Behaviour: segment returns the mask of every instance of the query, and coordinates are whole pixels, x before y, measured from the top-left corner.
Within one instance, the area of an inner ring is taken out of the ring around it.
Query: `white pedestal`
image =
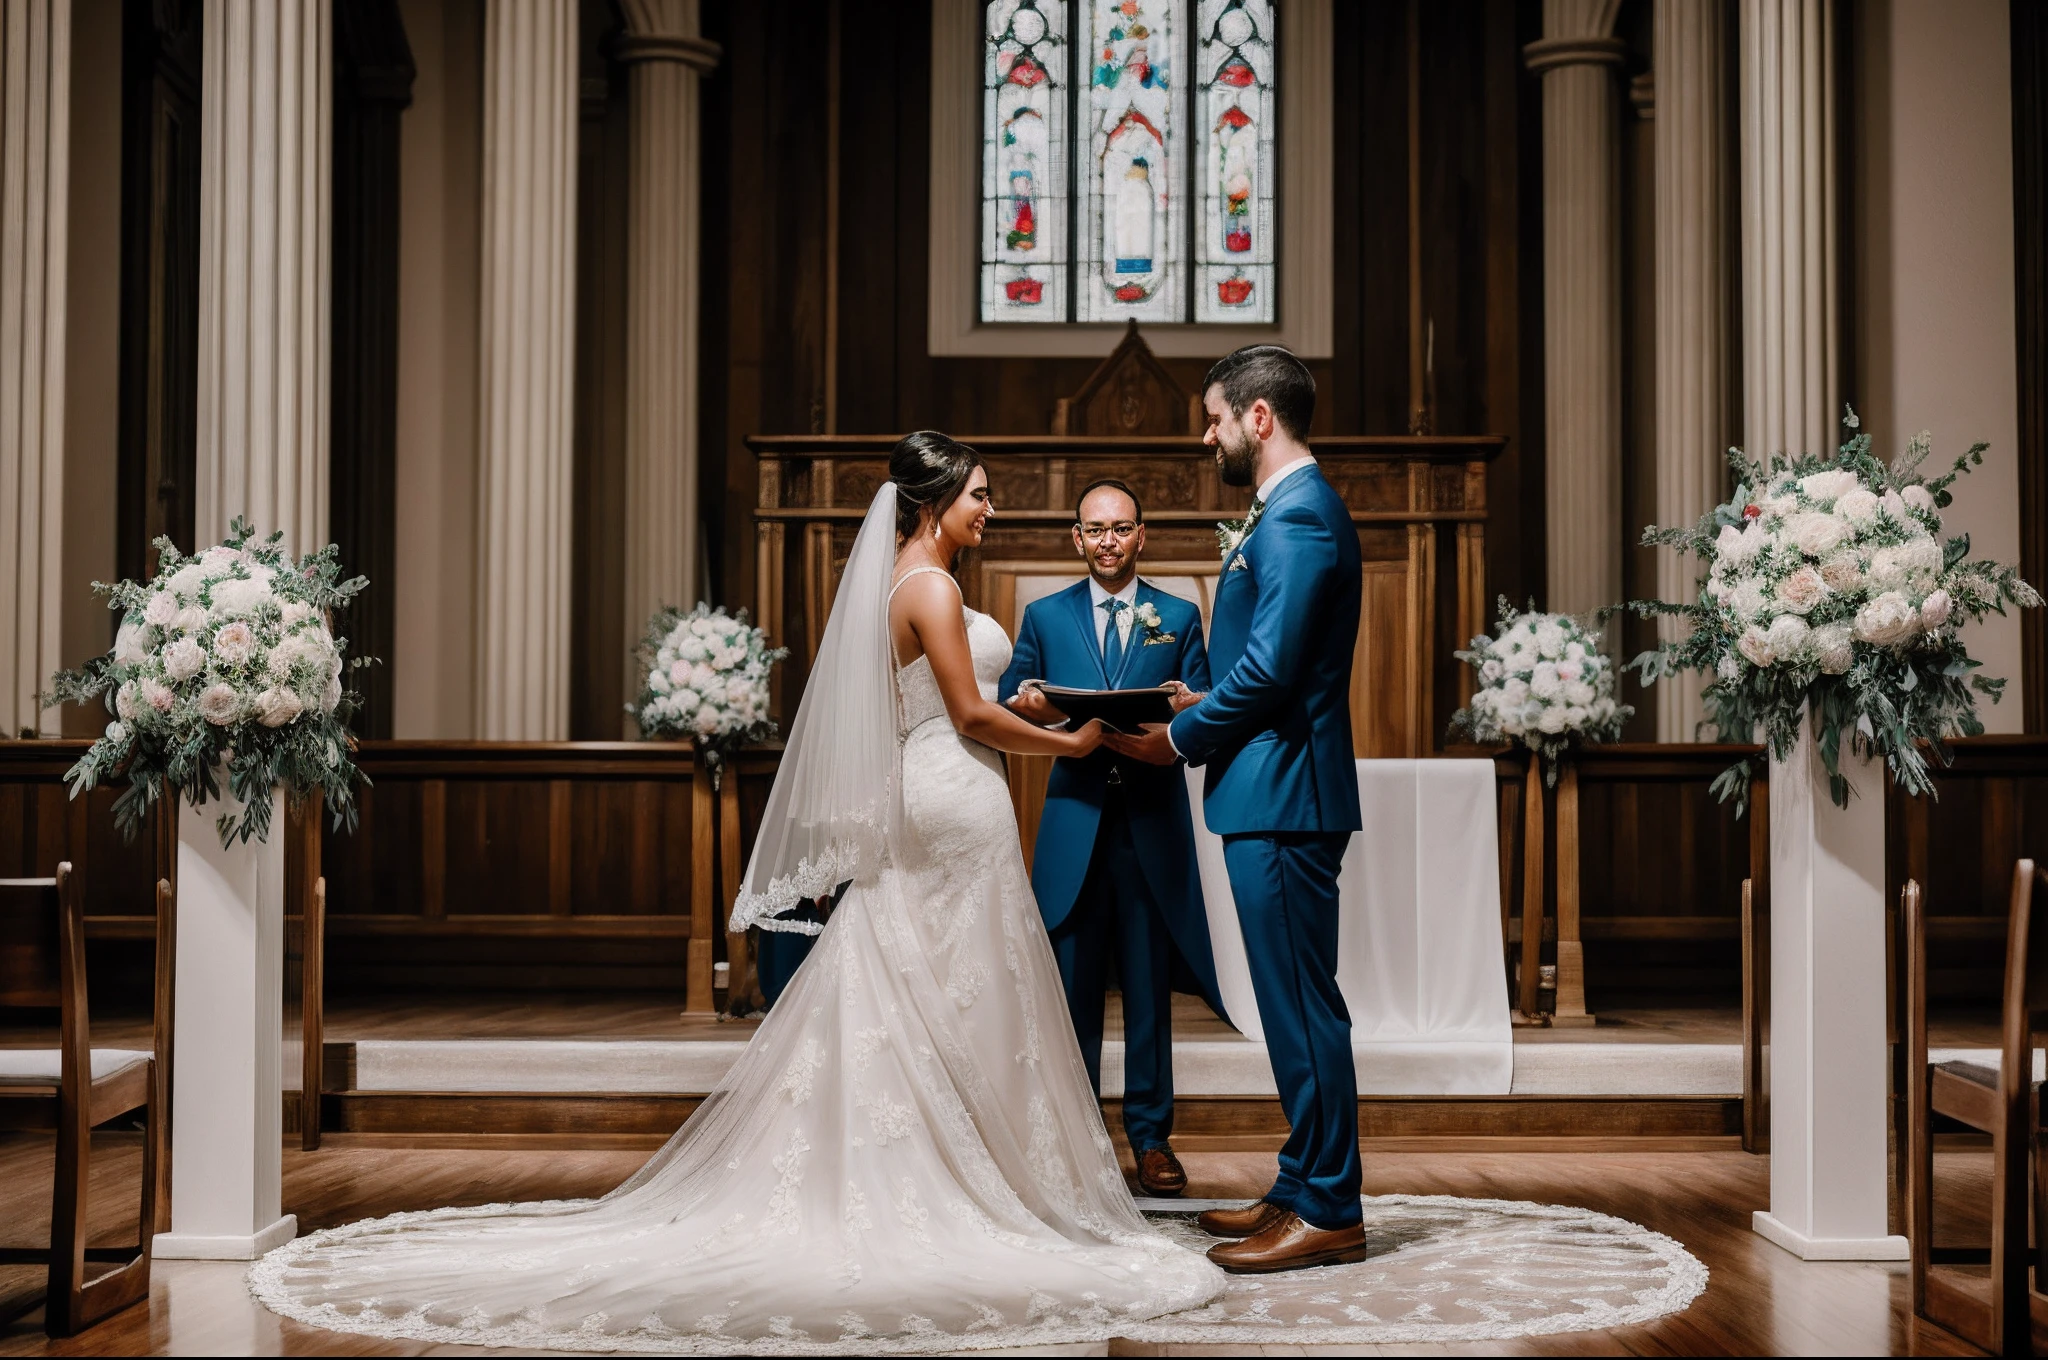
[[[1884,779],[1880,762],[1856,762],[1844,751],[1841,766],[1857,792],[1847,809],[1836,808],[1829,798],[1827,774],[1806,724],[1789,761],[1770,768],[1771,920],[1770,1029],[1771,1209],[1754,1214],[1755,1231],[1806,1260],[1906,1260],[1908,1240],[1888,1233]]]
[[[296,1218],[281,1213],[282,1106],[280,1060],[284,926],[285,818],[282,793],[274,790],[270,840],[222,847],[214,820],[234,803],[183,809],[179,819],[178,880],[178,939],[173,1055],[171,1231],[156,1234],[152,1250],[159,1259],[253,1259],[296,1236]]]

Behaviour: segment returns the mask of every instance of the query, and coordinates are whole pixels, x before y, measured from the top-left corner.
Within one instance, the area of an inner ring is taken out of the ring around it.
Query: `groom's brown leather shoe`
[[[1137,1160],[1137,1177],[1139,1185],[1145,1194],[1156,1197],[1173,1197],[1184,1193],[1188,1183],[1187,1175],[1170,1146],[1162,1144],[1139,1153]]]
[[[1281,1211],[1280,1216],[1262,1231],[1241,1241],[1222,1243],[1208,1251],[1209,1260],[1232,1274],[1269,1273],[1327,1265],[1359,1262],[1368,1258],[1367,1244],[1362,1224],[1334,1230],[1316,1228],[1290,1211]]]
[[[1198,1227],[1211,1236],[1236,1239],[1254,1236],[1277,1220],[1286,1211],[1263,1199],[1238,1208],[1207,1210],[1197,1216]]]

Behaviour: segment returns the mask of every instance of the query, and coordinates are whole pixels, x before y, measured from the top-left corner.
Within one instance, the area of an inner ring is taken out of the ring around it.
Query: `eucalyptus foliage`
[[[2039,607],[2042,597],[2010,567],[1971,556],[1968,535],[1940,536],[1956,479],[1983,462],[1984,443],[1974,444],[1937,477],[1922,475],[1933,444],[1924,431],[1890,464],[1877,457],[1853,410],[1843,421],[1850,434],[1833,456],[1751,458],[1734,448],[1728,454],[1736,492],[1691,528],[1649,528],[1641,541],[1693,554],[1708,566],[1696,604],[1641,600],[1628,606],[1640,615],[1678,617],[1691,625],[1688,636],[1643,653],[1629,663],[1647,684],[1692,670],[1713,677],[1703,693],[1709,720],[1725,742],[1763,741],[1772,759],[1789,760],[1806,714],[1837,805],[1846,807],[1853,790],[1840,768],[1843,747],[1859,758],[1881,755],[1904,791],[1917,795],[1934,792],[1925,744],[1944,765],[1948,738],[1982,733],[1976,698],[2000,699],[2006,681],[1981,675],[1958,635],[1961,626],[2012,606]],[[1715,779],[1715,794],[1745,806],[1751,769],[1742,761]]]
[[[348,721],[360,699],[341,684],[345,670],[372,663],[365,658],[344,663],[346,640],[332,635],[329,620],[368,584],[364,576],[343,581],[335,544],[295,561],[283,550],[281,531],[255,543],[253,526],[237,517],[225,542],[188,558],[167,538],[157,538],[158,575],[147,583],[93,584],[122,617],[112,651],[51,679],[50,702],[105,703],[114,715],[105,732],[66,774],[73,798],[109,779],[125,779],[128,786],[112,806],[117,825],[131,841],[158,800],[183,796],[196,809],[222,796],[222,781],[243,810],[215,820],[223,844],[266,840],[271,829],[271,789],[282,786],[294,807],[316,790],[324,794],[336,827],[356,826],[355,786],[364,779],[352,760]]]

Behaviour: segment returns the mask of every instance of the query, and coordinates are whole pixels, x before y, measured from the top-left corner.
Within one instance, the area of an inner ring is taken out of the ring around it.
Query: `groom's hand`
[[[1169,698],[1170,707],[1176,715],[1197,704],[1207,696],[1203,693],[1193,691],[1180,680],[1169,680],[1165,685],[1172,692]]]
[[[1135,736],[1112,732],[1105,735],[1104,744],[1121,754],[1155,765],[1171,765],[1179,758],[1169,738],[1167,724],[1148,723],[1142,725],[1142,734]]]

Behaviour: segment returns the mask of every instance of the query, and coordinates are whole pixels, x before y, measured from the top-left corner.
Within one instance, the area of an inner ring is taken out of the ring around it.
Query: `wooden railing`
[[[679,743],[508,743],[391,741],[362,743],[355,758],[370,782],[358,792],[360,824],[353,834],[324,827],[321,858],[328,889],[329,976],[359,986],[570,986],[598,981],[701,992],[689,1001],[708,1011],[716,923],[710,882],[702,881],[713,848],[708,786],[698,793],[699,768],[690,746]],[[702,988],[686,987],[693,971]]]
[[[1930,998],[1937,1001],[1972,999],[1993,1007],[1999,993],[2012,865],[2021,856],[2048,861],[2048,736],[2025,735],[1967,738],[1950,744],[1951,766],[1934,768],[1934,798],[1904,798],[1893,785],[1887,788],[1887,901],[1894,906],[1907,877],[1921,883],[1925,896]]]
[[[779,756],[772,748],[743,754],[718,801],[699,789],[689,747],[662,743],[550,744],[366,742],[357,754],[372,783],[361,792],[361,826],[353,836],[322,827],[316,863],[292,876],[296,886],[327,878],[329,981],[344,987],[672,986],[708,1010],[712,964],[732,957],[736,987],[745,975],[744,945],[734,958],[722,929],[724,906],[747,853]],[[1760,919],[1768,894],[1764,807],[1743,823],[1706,786],[1743,747],[1613,744],[1578,756],[1578,923],[1590,989],[1736,994],[1741,968],[1740,883],[1755,879]],[[1935,996],[1973,995],[1995,982],[2006,876],[2018,855],[2048,856],[2048,737],[1983,737],[1953,743],[1954,765],[1936,771],[1936,800],[1889,799],[1891,896],[1909,874],[1927,886]],[[90,939],[143,942],[154,936],[154,882],[175,877],[172,823],[159,813],[132,844],[113,827],[111,786],[72,801],[61,777],[86,747],[79,741],[0,741],[0,876],[48,875],[61,858],[79,865]],[[1460,754],[1495,756],[1502,792],[1504,933],[1518,956],[1531,918],[1524,758],[1466,747]],[[1557,878],[1549,869],[1537,875],[1541,943],[1558,938]],[[1541,846],[1552,866],[1559,841],[1552,794]],[[137,955],[136,983],[147,980],[147,959]]]
[[[1556,971],[1555,1014],[1584,1018],[1586,985],[1609,991],[1654,974],[1656,991],[1734,994],[1740,977],[1741,882],[1767,869],[1767,790],[1761,761],[1754,786],[1755,814],[1746,822],[1715,800],[1708,787],[1721,771],[1758,748],[1707,744],[1610,744],[1572,754],[1555,789],[1542,788],[1525,752],[1456,747],[1447,754],[1494,757],[1500,804],[1503,927],[1510,954],[1510,989],[1524,1012],[1535,1009],[1542,945],[1552,945]]]

